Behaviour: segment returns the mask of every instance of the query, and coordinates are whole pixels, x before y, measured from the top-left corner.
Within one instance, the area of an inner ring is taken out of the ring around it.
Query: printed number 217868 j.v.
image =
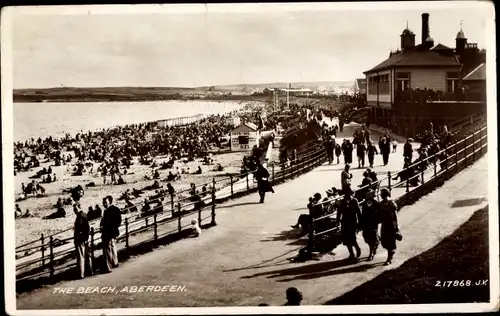
[[[462,287],[479,286],[483,286],[487,285],[487,280],[479,280],[475,282],[474,282],[470,280],[452,280],[448,281],[436,281],[435,287]]]

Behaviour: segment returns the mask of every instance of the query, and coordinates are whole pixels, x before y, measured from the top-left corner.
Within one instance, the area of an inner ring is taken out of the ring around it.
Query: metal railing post
[[[388,171],[388,188],[390,193],[392,191],[391,184],[391,173],[392,172]]]
[[[127,251],[129,248],[129,225],[128,218],[125,218],[125,244]]]
[[[285,163],[282,163],[282,175],[283,181],[281,182],[285,182],[286,178],[286,172]]]
[[[458,171],[458,142],[459,141],[455,140],[455,146],[454,144],[455,152],[455,173],[459,172]]]
[[[437,161],[436,157],[433,159],[434,163],[434,186],[436,189],[437,185]]]
[[[409,177],[407,177],[406,182],[406,191],[408,194],[409,190]]]
[[[425,182],[424,175],[424,171],[425,171],[423,167],[423,163],[425,162],[422,162],[420,167],[421,177],[422,186]]]
[[[246,178],[246,182],[247,192],[249,192],[249,174],[251,173],[247,173]]]
[[[175,209],[174,204],[174,195],[172,194],[170,194],[171,200],[171,208],[173,214],[174,211],[174,207]]]
[[[153,217],[154,221],[154,240],[156,241],[158,240],[157,223],[157,213],[154,213]]]
[[[271,180],[272,185],[275,185],[275,168],[273,163],[272,166],[272,182]]]
[[[475,129],[473,126],[472,139],[472,162],[475,162]]]
[[[53,236],[50,236],[49,242],[50,244],[50,277],[52,278],[54,275],[54,260],[53,243]]]
[[[42,268],[45,264],[45,250],[44,239],[44,235],[42,232],[41,237],[41,248],[42,264]]]
[[[231,192],[231,196],[232,198],[234,193],[233,189],[234,191],[233,186],[234,188],[233,183],[233,177],[231,174],[230,177],[231,185],[230,183]]]
[[[215,211],[216,206],[215,205],[216,200],[215,199],[215,181],[213,182],[212,195],[212,203],[211,208],[212,206],[211,213],[211,223],[214,227],[216,225],[216,221],[215,216],[216,216]]]
[[[467,167],[467,133],[464,138],[464,168]]]
[[[309,252],[312,252],[314,247],[314,219],[312,209],[314,207],[310,207],[309,210],[309,214],[310,222],[309,229],[308,244]]]
[[[90,258],[92,265],[93,266],[94,266],[95,256],[95,232],[94,227],[91,227],[90,235],[91,239],[90,250]]]

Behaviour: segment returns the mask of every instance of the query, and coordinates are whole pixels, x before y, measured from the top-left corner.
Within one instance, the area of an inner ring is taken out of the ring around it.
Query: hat
[[[330,189],[329,188],[326,192],[326,194],[330,196],[333,195],[333,191]]]
[[[332,187],[331,190],[334,194],[337,194],[338,193],[338,189],[336,187]]]
[[[302,299],[302,295],[300,291],[296,288],[295,287],[291,287],[286,290],[286,294],[287,298],[295,298]]]
[[[315,193],[314,196],[315,199],[321,199],[321,194],[319,193]]]
[[[368,171],[364,171],[363,174],[363,176],[369,176],[369,172]]]

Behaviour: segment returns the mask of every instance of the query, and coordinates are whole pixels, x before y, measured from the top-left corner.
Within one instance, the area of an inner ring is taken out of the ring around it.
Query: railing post
[[[455,140],[455,166],[456,170],[455,168],[455,173],[459,172],[458,171],[458,142],[459,141]]]
[[[285,182],[286,176],[286,172],[285,163],[282,163],[282,175],[283,179],[282,179],[283,181],[281,182]]]
[[[423,167],[423,163],[425,162],[422,162],[420,167],[421,177],[422,186],[425,182],[424,175],[424,171],[425,171]]]
[[[175,209],[174,202],[174,195],[172,194],[170,194],[171,202],[171,208],[173,214],[174,211],[174,207]]]
[[[94,266],[95,256],[95,234],[94,227],[91,227],[90,235],[91,239],[90,250],[90,258],[92,265],[93,266]]]
[[[310,207],[309,210],[309,214],[310,222],[309,229],[308,244],[309,252],[312,252],[314,247],[314,218],[312,210],[313,207]]]
[[[211,225],[215,226],[216,225],[215,215],[216,217],[215,210],[215,196],[215,181],[214,181],[212,190],[212,194],[211,217]]]
[[[127,251],[129,248],[129,225],[128,218],[125,218],[125,244]]]
[[[42,268],[45,264],[45,254],[44,256],[45,250],[44,239],[44,235],[42,232],[41,237],[41,248],[42,264]]]
[[[147,216],[145,219],[145,227],[149,227],[149,219]]]
[[[179,216],[180,216],[181,212],[181,205],[179,201],[177,204],[177,210],[176,215]]]
[[[472,139],[472,162],[475,162],[475,129],[473,126]]]
[[[180,213],[180,211],[177,218],[178,218],[178,232],[180,233],[182,229],[181,222],[182,215],[181,217]]]
[[[234,191],[233,186],[233,177],[231,174],[230,177],[231,185],[230,183],[231,192],[231,196],[232,198],[234,193],[233,189]]]
[[[464,168],[467,167],[467,133],[464,138]]]
[[[275,168],[273,163],[272,166],[272,185],[275,185]]]
[[[409,178],[411,177],[407,177],[406,182],[406,191],[408,194],[409,190]]]
[[[436,189],[437,185],[437,160],[436,158],[438,157],[436,157],[433,159],[434,163],[434,186]]]
[[[50,241],[50,277],[52,278],[54,275],[54,261],[53,244],[53,236],[50,236],[49,243]]]
[[[157,213],[154,213],[153,217],[154,221],[154,238],[155,242],[156,242],[158,238],[157,227]]]
[[[392,172],[388,171],[388,188],[390,193],[392,191],[391,184],[391,173]]]
[[[246,178],[246,182],[247,192],[249,192],[249,174],[251,173],[247,173]]]

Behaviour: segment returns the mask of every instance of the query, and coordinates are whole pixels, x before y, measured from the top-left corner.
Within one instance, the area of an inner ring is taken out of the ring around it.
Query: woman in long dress
[[[388,265],[392,263],[393,256],[397,247],[396,243],[399,232],[397,210],[397,204],[393,200],[389,199],[390,193],[388,189],[383,188],[380,193],[381,197],[379,213],[381,222],[381,243],[382,247],[388,251],[388,256],[386,261],[384,265]]]
[[[375,193],[373,189],[369,189],[366,194],[366,200],[362,203],[361,207],[362,211],[361,222],[362,230],[362,234],[365,241],[368,245],[370,249],[370,254],[367,261],[373,260],[377,250],[379,243],[378,229],[379,221],[379,211],[380,205],[375,199]]]

